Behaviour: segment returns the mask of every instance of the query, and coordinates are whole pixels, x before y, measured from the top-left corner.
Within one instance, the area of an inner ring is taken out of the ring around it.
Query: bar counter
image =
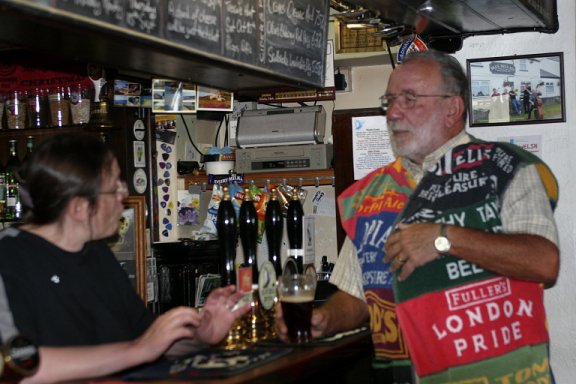
[[[300,347],[284,346],[280,343],[270,345],[272,349],[289,348],[289,352],[271,361],[225,377],[212,378],[204,377],[174,378],[167,375],[163,378],[147,378],[135,376],[111,377],[90,381],[94,383],[105,383],[136,382],[157,383],[192,382],[206,384],[271,383],[315,383],[348,383],[361,384],[370,382],[370,365],[372,353],[372,345],[369,330],[365,328],[360,331],[333,341],[313,344],[309,346]]]

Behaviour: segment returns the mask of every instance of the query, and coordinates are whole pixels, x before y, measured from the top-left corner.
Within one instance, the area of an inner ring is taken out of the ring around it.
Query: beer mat
[[[368,334],[369,330],[368,326],[365,326],[348,331],[341,332],[324,338],[315,339],[310,342],[301,344],[291,343],[287,343],[282,341],[278,339],[268,340],[258,342],[257,346],[274,346],[283,345],[287,347],[294,348],[305,348],[336,344],[341,341],[354,336],[365,333]]]
[[[133,381],[141,381],[165,379],[215,379],[228,377],[271,362],[290,353],[294,349],[283,347],[263,347],[255,346],[248,349],[231,351],[219,349],[210,349],[182,358],[170,360],[166,359],[131,371],[125,374],[122,380]]]

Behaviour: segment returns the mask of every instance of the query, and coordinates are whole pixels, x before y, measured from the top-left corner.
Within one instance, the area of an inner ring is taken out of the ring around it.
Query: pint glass
[[[288,274],[280,277],[278,281],[278,295],[281,305],[284,320],[288,329],[288,337],[292,343],[304,343],[308,342],[312,339],[311,332],[311,319],[313,307],[316,285],[316,280],[315,276],[306,274]]]

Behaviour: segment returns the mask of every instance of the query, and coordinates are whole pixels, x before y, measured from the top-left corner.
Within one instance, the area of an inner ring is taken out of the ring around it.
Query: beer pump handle
[[[289,243],[289,249],[288,253],[289,257],[293,257],[295,259],[298,266],[298,272],[303,274],[303,214],[303,209],[298,194],[298,190],[295,188],[288,205],[287,214],[287,231]]]
[[[228,187],[223,187],[223,199],[220,203],[217,215],[216,223],[220,249],[220,254],[222,277],[222,285],[224,286],[232,284],[236,285],[236,273],[235,269],[236,251],[238,233],[236,215],[231,199]]]
[[[258,226],[256,210],[251,197],[249,189],[245,187],[243,201],[240,208],[239,217],[239,230],[244,256],[244,266],[251,266],[252,270],[252,284],[258,284],[258,268],[256,256],[257,238]]]
[[[265,216],[265,230],[268,246],[269,260],[274,267],[277,276],[280,276],[282,272],[281,259],[281,251],[283,228],[283,222],[282,209],[277,197],[277,191],[273,188],[270,193],[270,199],[267,204]]]

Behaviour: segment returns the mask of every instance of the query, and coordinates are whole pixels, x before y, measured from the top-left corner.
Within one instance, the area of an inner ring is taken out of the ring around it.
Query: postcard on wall
[[[177,81],[162,79],[153,79],[152,86],[152,111],[156,113],[171,112],[176,113],[192,113],[196,112],[196,85]]]
[[[114,80],[114,95],[113,100],[114,106],[131,107],[141,107],[141,103],[142,85],[138,83],[121,80]]]
[[[139,168],[145,167],[146,165],[145,148],[145,142],[143,141],[133,141],[134,159],[134,167]]]
[[[388,133],[385,116],[366,116],[362,117],[352,117],[352,128],[354,179],[359,180],[370,172],[391,162],[395,159],[391,146]]]
[[[197,87],[198,105],[197,110],[233,111],[233,93],[231,92],[208,87],[199,86]]]
[[[200,193],[192,193],[188,190],[178,190],[177,194],[178,196],[178,225],[189,225],[198,224],[199,213],[200,205]]]
[[[519,146],[527,151],[532,153],[541,158],[542,158],[542,135],[528,135],[526,136],[517,136],[499,137],[498,141],[506,142],[518,145]]]

